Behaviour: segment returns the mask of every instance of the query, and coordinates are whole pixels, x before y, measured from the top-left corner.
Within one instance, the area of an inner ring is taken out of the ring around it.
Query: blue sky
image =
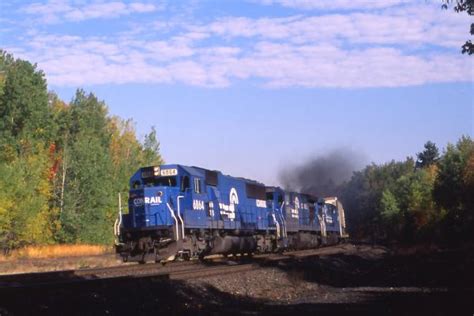
[[[439,1],[378,0],[344,0],[322,1],[297,0],[185,1],[132,1],[60,0],[39,2],[14,1],[0,2],[0,46],[16,56],[35,62],[45,71],[49,87],[67,101],[71,99],[76,88],[80,87],[95,93],[108,104],[111,114],[134,119],[139,136],[143,136],[154,125],[157,129],[166,161],[208,167],[274,184],[278,182],[278,172],[335,148],[345,147],[364,157],[365,162],[384,162],[392,159],[402,159],[419,151],[428,139],[442,147],[464,135],[473,135],[473,58],[460,54],[460,46],[469,36],[470,19],[467,15],[441,10]]]

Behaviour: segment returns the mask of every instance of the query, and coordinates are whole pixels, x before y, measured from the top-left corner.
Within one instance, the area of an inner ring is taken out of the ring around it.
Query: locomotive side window
[[[273,200],[274,195],[273,192],[267,192],[266,195],[266,199],[270,201],[274,201]]]
[[[216,186],[218,185],[218,176],[217,172],[213,171],[206,170],[205,173],[205,181],[207,185]]]
[[[201,192],[201,179],[197,178],[195,178],[194,181],[194,189],[195,193],[196,193],[200,194]]]
[[[266,193],[265,188],[264,186],[247,183],[246,185],[246,189],[247,197],[249,198],[261,200],[265,200],[266,198]]]
[[[182,176],[181,183],[181,191],[184,192],[188,189],[190,188],[190,181],[188,176],[184,176],[183,178]]]
[[[283,202],[283,196],[280,194],[279,194],[278,199],[278,203],[280,206]]]

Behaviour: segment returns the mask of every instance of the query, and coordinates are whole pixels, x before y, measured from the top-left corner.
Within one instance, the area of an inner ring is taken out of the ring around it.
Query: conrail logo
[[[157,205],[162,203],[161,197],[157,196],[155,197],[136,198],[133,201],[134,206],[137,207],[143,206],[145,204]]]

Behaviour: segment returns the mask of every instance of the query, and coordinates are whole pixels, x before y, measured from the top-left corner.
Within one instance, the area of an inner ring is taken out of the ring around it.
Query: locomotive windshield
[[[148,187],[159,186],[177,187],[177,177],[173,176],[171,177],[156,177],[142,180],[144,181],[144,185]]]

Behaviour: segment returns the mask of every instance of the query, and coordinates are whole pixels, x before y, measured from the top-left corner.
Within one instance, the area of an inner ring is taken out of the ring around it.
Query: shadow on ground
[[[353,291],[361,291],[363,299],[354,302],[342,300],[336,303],[298,303],[284,304],[242,296],[237,296],[221,291],[209,285],[197,285],[181,281],[169,280],[166,276],[156,277],[126,277],[111,279],[100,279],[52,285],[33,285],[29,287],[0,289],[0,315],[115,315],[204,314],[227,315],[242,314],[253,315],[257,314],[290,315],[309,314],[313,315],[330,314],[367,315],[447,315],[472,315],[474,311],[474,301],[472,262],[472,253],[435,253],[430,255],[394,256],[380,256],[376,257],[353,254],[349,255],[338,254],[294,260],[288,263],[277,263],[273,265],[286,272],[289,278],[319,283],[331,287],[334,291],[343,292],[349,288]],[[416,287],[416,291],[391,290],[391,287]]]
[[[362,315],[372,314],[383,315],[392,314],[403,315],[407,314],[414,315],[426,314],[437,315],[445,315],[454,311],[462,311],[469,312],[469,299],[474,292],[454,291],[439,293],[368,293],[370,298],[362,302],[329,304],[302,304],[276,305],[271,302],[235,296],[219,291],[212,287],[194,287],[180,281],[172,281],[161,278],[123,278],[108,280],[96,280],[85,283],[72,283],[59,286],[47,286],[4,290],[0,291],[1,302],[0,315],[119,315],[200,314],[246,314],[251,315],[260,314],[288,315],[293,314],[339,314]]]
[[[307,257],[286,262],[264,263],[264,265],[276,267],[286,272],[293,278],[309,281],[336,287],[406,287],[437,288],[441,287],[456,288],[474,288],[474,248],[454,250],[447,250],[428,253],[418,253],[407,255],[394,255],[389,252],[376,255],[364,248],[360,253],[356,250],[351,254],[338,253],[337,254]]]

